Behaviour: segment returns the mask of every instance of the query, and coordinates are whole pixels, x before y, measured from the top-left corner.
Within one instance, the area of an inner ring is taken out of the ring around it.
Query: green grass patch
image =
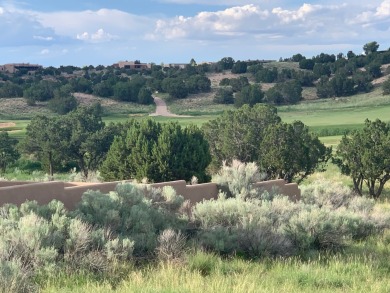
[[[208,253],[195,253],[187,255],[186,259],[178,263],[159,263],[154,265],[132,269],[121,281],[113,282],[108,278],[98,280],[90,275],[81,274],[71,275],[63,274],[48,279],[42,292],[176,292],[230,292],[234,293],[263,292],[390,292],[390,286],[389,280],[390,274],[388,260],[390,256],[390,247],[384,238],[376,238],[365,242],[356,244],[347,251],[335,254],[324,253],[316,253],[307,259],[296,258],[264,259],[257,261],[248,261],[233,257],[226,259]]]

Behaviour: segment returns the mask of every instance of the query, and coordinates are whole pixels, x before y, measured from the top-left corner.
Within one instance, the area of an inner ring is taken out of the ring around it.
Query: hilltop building
[[[19,70],[35,71],[41,69],[42,67],[42,66],[37,64],[23,63],[12,63],[10,64],[0,65],[0,72],[14,73]]]
[[[152,64],[142,63],[139,61],[120,61],[117,63],[113,64],[113,67],[124,69],[133,69],[137,70],[150,69]]]

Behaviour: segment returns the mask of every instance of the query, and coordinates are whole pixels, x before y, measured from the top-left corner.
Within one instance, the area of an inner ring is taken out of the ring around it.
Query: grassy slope
[[[180,263],[167,264],[162,263],[144,268],[130,268],[129,272],[124,274],[122,282],[109,277],[105,280],[99,281],[89,276],[64,274],[59,278],[53,278],[46,283],[43,292],[173,292],[230,292],[234,293],[259,292],[390,292],[389,274],[390,266],[387,260],[390,256],[389,235],[382,238],[372,239],[356,245],[346,251],[333,255],[325,253],[315,254],[307,260],[297,258],[275,259],[277,260],[264,259],[257,261],[246,261],[233,257],[229,259],[222,259],[214,255],[201,253],[190,255],[187,260]],[[203,270],[203,275],[199,269]]]

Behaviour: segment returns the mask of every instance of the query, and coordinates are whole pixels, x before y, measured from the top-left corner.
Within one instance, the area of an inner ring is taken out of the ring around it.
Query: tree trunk
[[[49,176],[52,177],[53,177],[54,172],[53,167],[53,161],[52,154],[53,153],[49,152]]]
[[[362,196],[362,183],[363,181],[360,175],[358,178],[353,178],[354,190],[357,193],[361,196]]]

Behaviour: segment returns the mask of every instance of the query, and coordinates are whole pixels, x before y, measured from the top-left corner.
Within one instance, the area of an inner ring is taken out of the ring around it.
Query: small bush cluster
[[[256,164],[254,163],[244,163],[234,159],[230,165],[225,161],[222,166],[219,172],[212,177],[212,182],[217,183],[220,190],[226,193],[227,197],[239,197],[245,199],[259,196],[258,190],[252,187],[253,183],[261,181],[264,179],[265,175],[261,174]]]
[[[84,194],[82,201],[74,213],[76,217],[87,223],[104,229],[108,229],[113,233],[122,237],[130,237],[134,242],[134,254],[141,256],[149,255],[153,253],[157,245],[157,239],[159,234],[166,229],[171,228],[183,228],[186,222],[180,215],[180,208],[184,202],[183,198],[177,194],[173,188],[168,186],[161,189],[151,189],[129,184],[119,184],[114,192],[108,194],[104,194],[98,191],[89,191]]]
[[[324,182],[317,182],[302,188],[302,201],[295,203],[283,196],[242,197],[240,191],[236,197],[227,198],[222,192],[217,200],[205,201],[196,205],[193,210],[193,219],[198,225],[198,242],[203,248],[223,254],[237,253],[251,258],[265,256],[303,254],[311,250],[335,250],[347,245],[350,241],[364,239],[376,233],[381,233],[390,226],[390,213],[374,205],[374,200],[355,196],[352,191],[338,183]]]

